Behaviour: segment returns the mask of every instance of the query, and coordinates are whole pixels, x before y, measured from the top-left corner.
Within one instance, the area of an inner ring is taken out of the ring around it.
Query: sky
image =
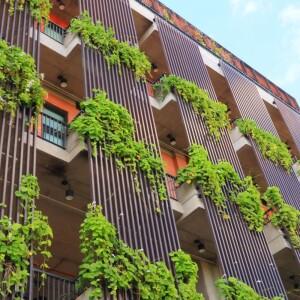
[[[297,99],[300,105],[300,0],[190,0],[160,0],[166,5],[240,58]]]

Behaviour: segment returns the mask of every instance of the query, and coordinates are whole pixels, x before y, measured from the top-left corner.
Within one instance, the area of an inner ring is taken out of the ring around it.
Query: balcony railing
[[[43,300],[75,300],[78,295],[75,288],[75,279],[66,278],[53,274],[46,272],[46,278],[44,281],[42,278],[42,271],[38,269],[34,268],[33,273],[33,279],[32,281],[33,285],[32,294],[27,296],[29,297],[25,299],[34,300],[34,299]]]
[[[166,181],[168,194],[170,199],[177,200],[176,191],[177,186],[176,185],[176,177],[172,176],[173,175],[166,174]]]
[[[64,122],[44,113],[40,113],[40,125],[38,131],[38,136],[43,139],[60,147],[64,148],[66,147],[67,135],[67,124]]]
[[[64,41],[66,33],[66,29],[62,28],[54,23],[53,24],[50,20],[45,27],[44,31],[44,35],[45,34],[56,41],[62,44],[64,43]]]

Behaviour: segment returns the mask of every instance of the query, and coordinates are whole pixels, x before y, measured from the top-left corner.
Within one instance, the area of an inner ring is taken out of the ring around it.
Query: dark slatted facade
[[[211,200],[205,198],[205,204],[218,252],[219,260],[224,273],[228,276],[231,275],[239,278],[251,285],[261,294],[270,297],[281,294],[285,294],[284,289],[278,271],[263,234],[249,231],[237,208],[229,204],[229,209],[230,221],[224,221],[215,208]],[[169,64],[170,72],[196,83],[202,88],[208,91],[211,97],[217,99],[206,68],[202,59],[198,45],[189,38],[169,24],[158,17],[156,20],[167,60]],[[204,145],[208,151],[212,160],[216,162],[221,159],[225,159],[231,162],[239,173],[243,176],[240,164],[228,134],[227,132],[223,132],[223,137],[219,142],[215,142],[214,138],[210,137],[203,121],[200,116],[196,115],[190,105],[183,101],[178,96],[178,102],[184,124],[190,144],[195,143]]]
[[[0,209],[2,218],[5,214],[14,220],[19,221],[21,210],[15,198],[15,191],[19,185],[22,174],[35,174],[36,162],[36,131],[32,126],[28,126],[28,120],[31,119],[32,113],[31,109],[25,108],[17,109],[15,117],[1,110],[0,115],[0,180],[0,198],[1,203],[7,206]],[[11,45],[17,46],[21,48],[27,53],[31,54],[37,63],[39,60],[39,30],[38,26],[30,16],[27,6],[23,12],[17,10],[18,0],[15,4],[15,14],[11,16],[8,11],[10,5],[0,0],[0,37]],[[29,289],[29,299],[32,299],[32,282],[30,282]]]
[[[169,263],[168,253],[178,248],[179,244],[175,223],[169,201],[161,203],[156,194],[150,188],[147,180],[141,173],[139,176],[142,192],[136,193],[133,178],[128,170],[117,170],[114,160],[106,158],[98,148],[98,155],[94,157],[89,150],[89,159],[91,174],[93,200],[102,205],[105,215],[117,226],[121,238],[134,248],[142,248],[152,260],[164,260]],[[86,96],[92,96],[92,88],[99,88],[106,91],[110,99],[125,106],[133,116],[137,131],[136,138],[156,145],[158,150],[158,141],[153,117],[146,89],[145,84],[136,80],[133,73],[122,66],[122,75],[119,74],[119,70],[113,67],[109,69],[101,54],[82,46]],[[100,20],[107,27],[112,27],[115,31],[118,39],[136,44],[137,39],[132,16],[128,0],[80,0],[80,11],[88,10],[94,20]],[[158,202],[161,207],[162,213],[158,215],[155,211]]]
[[[300,153],[300,116],[299,112],[296,111],[285,104],[279,100],[275,99],[276,104],[288,128],[294,140],[299,153]]]
[[[236,102],[239,110],[243,118],[250,118],[256,121],[257,124],[262,128],[278,136],[278,134],[266,107],[262,98],[261,98],[255,85],[241,74],[226,63],[222,62],[222,68]],[[286,202],[294,206],[298,209],[300,209],[299,195],[300,195],[300,185],[297,178],[294,173],[288,174],[283,168],[272,163],[271,161],[264,159],[256,144],[250,139],[252,145],[266,179],[269,186],[278,186],[280,189]],[[294,251],[300,263],[300,250]]]

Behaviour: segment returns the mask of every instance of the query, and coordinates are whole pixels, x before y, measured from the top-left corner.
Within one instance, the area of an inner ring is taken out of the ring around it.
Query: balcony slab
[[[230,132],[230,137],[234,147],[235,151],[237,152],[243,148],[246,147],[251,147],[251,145],[249,141],[240,131],[238,127],[234,127]]]

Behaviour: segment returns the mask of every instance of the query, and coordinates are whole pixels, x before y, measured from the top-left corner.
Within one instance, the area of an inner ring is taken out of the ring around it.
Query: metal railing
[[[170,199],[172,199],[177,201],[176,188],[177,188],[176,183],[176,177],[172,176],[173,175],[166,174],[166,181],[168,194]]]
[[[43,139],[60,147],[64,148],[66,147],[67,135],[67,124],[64,122],[44,113],[40,113],[40,125],[38,131],[38,136]]]
[[[56,41],[62,44],[64,43],[64,41],[66,33],[66,29],[62,28],[54,23],[50,21],[45,25],[44,34],[45,34]]]
[[[32,295],[28,295],[30,300],[74,300],[77,298],[78,294],[75,287],[75,279],[66,278],[53,274],[46,272],[46,279],[43,279],[42,276],[43,272],[35,267],[33,270],[33,281],[32,279],[33,286],[32,291]]]

